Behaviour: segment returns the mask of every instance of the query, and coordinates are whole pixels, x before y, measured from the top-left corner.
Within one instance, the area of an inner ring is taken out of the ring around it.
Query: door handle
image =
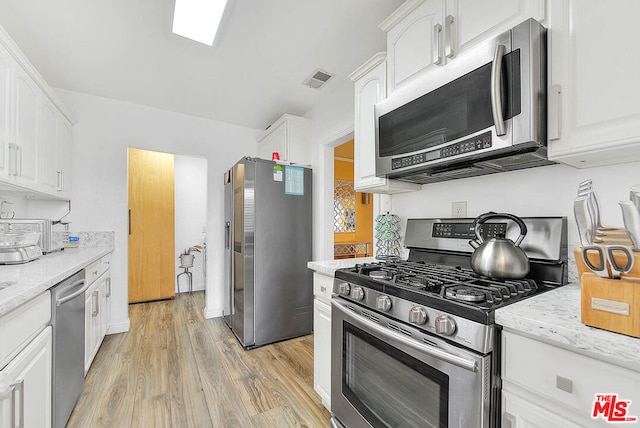
[[[94,309],[92,313],[92,317],[94,317],[98,315],[99,311],[99,293],[97,290],[93,292],[92,297],[95,301],[95,305],[93,305]]]
[[[455,23],[453,15],[447,15],[445,22],[446,51],[446,58],[454,58],[455,54],[456,35],[454,31],[454,25]]]
[[[83,284],[85,285],[79,290],[69,295],[57,300],[56,303],[57,307],[71,300],[84,293],[88,288],[90,284],[86,283],[87,282],[83,279],[75,282],[71,287],[74,288]]]
[[[433,34],[435,46],[436,58],[434,61],[434,65],[443,65],[443,54],[442,31],[442,25],[437,23],[434,27],[434,34]]]
[[[226,221],[225,226],[225,249],[229,249],[230,247],[230,221]]]
[[[498,45],[496,48],[492,64],[491,75],[491,100],[492,112],[497,135],[502,136],[506,134],[506,128],[502,111],[502,90],[501,86],[502,76],[502,62],[506,47],[504,45]]]
[[[131,235],[131,209],[129,209],[128,212],[128,234]]]

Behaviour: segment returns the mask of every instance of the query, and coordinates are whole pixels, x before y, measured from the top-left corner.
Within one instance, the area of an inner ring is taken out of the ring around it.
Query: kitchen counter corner
[[[306,264],[308,268],[324,275],[334,277],[335,271],[339,269],[352,267],[360,263],[370,263],[378,261],[373,257],[365,257],[363,258],[351,258],[331,260],[321,261],[310,261]]]
[[[86,266],[113,251],[113,247],[94,247],[92,248],[80,248],[56,252],[45,255],[29,263],[13,265],[5,265],[0,268],[0,284],[10,282],[16,283],[0,290],[0,317],[13,309],[30,300]]]
[[[581,290],[579,284],[572,283],[556,289],[504,307],[495,311],[495,322],[509,331],[541,341],[546,343],[636,371],[640,371],[640,339],[588,326],[581,323]]]

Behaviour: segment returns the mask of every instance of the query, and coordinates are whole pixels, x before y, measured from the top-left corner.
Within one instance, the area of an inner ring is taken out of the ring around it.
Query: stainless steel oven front
[[[439,338],[425,333],[416,328],[339,298],[333,298],[332,303],[332,366],[331,374],[332,426],[353,428],[368,427],[470,427],[485,428],[490,426],[491,378],[491,354],[483,355],[449,343]]]

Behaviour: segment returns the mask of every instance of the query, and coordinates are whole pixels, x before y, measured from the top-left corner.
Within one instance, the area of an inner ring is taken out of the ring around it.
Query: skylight
[[[207,45],[212,46],[227,2],[227,0],[175,0],[175,7],[172,32],[176,34]]]

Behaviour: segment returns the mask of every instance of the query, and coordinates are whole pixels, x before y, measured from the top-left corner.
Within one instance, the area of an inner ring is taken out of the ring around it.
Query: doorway
[[[175,250],[174,213],[174,158],[173,154],[128,148],[128,205],[129,211],[128,262],[128,287],[129,303],[166,299],[174,297],[175,266],[174,259]]]
[[[354,188],[354,141],[353,139],[334,148],[334,208],[333,212],[334,234],[334,259],[373,256],[373,199],[369,193],[356,192]]]

